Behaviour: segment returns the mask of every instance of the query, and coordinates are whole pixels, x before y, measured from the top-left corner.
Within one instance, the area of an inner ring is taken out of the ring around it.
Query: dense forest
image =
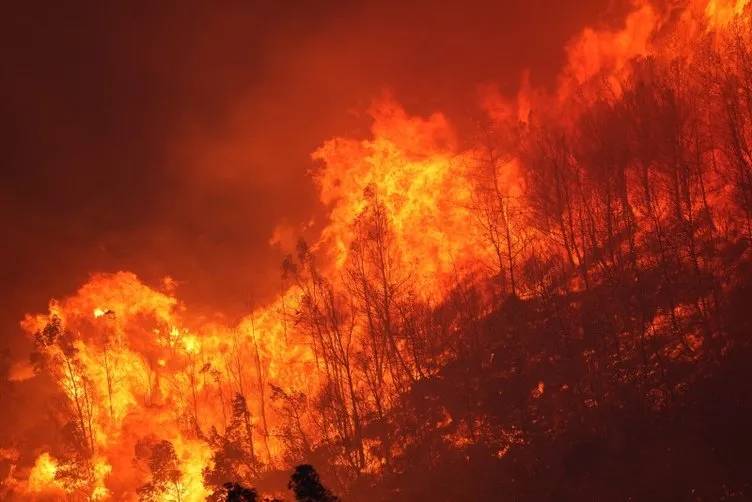
[[[696,17],[689,8],[666,19],[647,4],[630,15],[624,32],[608,31],[574,44],[556,92],[524,88],[516,100],[488,99],[484,116],[459,135],[441,114],[414,118],[388,97],[374,105],[372,139],[333,139],[316,151],[313,176],[331,216],[318,242],[301,241],[280,266],[283,294],[270,306],[250,314],[234,328],[190,318],[175,298],[171,281],[152,289],[127,272],[97,275],[74,296],[51,304],[49,313],[27,317],[23,324],[36,346],[31,358],[36,378],[50,383],[50,430],[2,449],[2,491],[8,499],[129,500],[245,500],[289,497],[288,480],[294,466],[314,466],[329,488],[320,498],[294,495],[299,500],[395,501],[412,500],[745,500],[752,498],[751,435],[747,430],[752,414],[752,246],[752,35],[748,6],[715,21],[705,9]],[[650,24],[640,48],[611,58],[606,50],[594,69],[576,55],[634,32],[630,23]]]

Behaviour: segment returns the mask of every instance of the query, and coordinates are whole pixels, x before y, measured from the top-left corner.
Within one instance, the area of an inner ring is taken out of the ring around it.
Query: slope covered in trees
[[[471,133],[459,134],[442,114],[414,118],[389,99],[374,104],[371,139],[331,139],[313,154],[320,165],[314,176],[330,216],[318,242],[299,244],[282,265],[283,295],[231,327],[196,319],[182,310],[169,281],[157,290],[125,272],[97,275],[74,296],[51,304],[49,313],[26,318],[23,325],[35,341],[34,364],[38,375],[59,391],[48,412],[59,434],[44,441],[25,439],[18,451],[2,450],[9,471],[3,487],[8,497],[68,497],[80,501],[134,493],[142,500],[219,500],[246,485],[272,496],[283,496],[290,466],[312,463],[335,493],[348,500],[481,500],[636,499],[742,500],[752,496],[752,478],[745,461],[752,437],[746,430],[752,408],[748,304],[752,294],[752,38],[749,6],[691,3],[676,13],[643,3],[628,16],[623,31],[586,32],[571,48],[556,94],[528,89],[514,102],[488,97],[487,114]],[[292,488],[299,500],[308,489],[293,478]]]

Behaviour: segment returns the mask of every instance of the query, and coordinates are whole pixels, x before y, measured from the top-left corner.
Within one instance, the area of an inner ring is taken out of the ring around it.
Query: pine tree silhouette
[[[244,486],[238,483],[226,483],[224,486],[227,494],[226,498],[227,502],[257,502],[257,494],[256,490]]]

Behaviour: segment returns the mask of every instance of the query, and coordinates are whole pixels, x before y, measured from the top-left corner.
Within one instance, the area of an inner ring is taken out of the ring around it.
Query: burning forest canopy
[[[186,4],[182,12],[125,13],[107,6],[83,18],[101,44],[71,27],[72,11],[18,12],[9,30],[15,73],[7,78],[12,116],[10,167],[39,163],[44,169],[11,171],[4,195],[9,322],[0,393],[7,420],[0,428],[0,495],[5,500],[76,500],[215,501],[256,497],[226,483],[239,483],[272,500],[421,500],[744,500],[752,497],[748,461],[752,404],[748,307],[752,290],[752,4],[746,0],[635,1],[622,4],[539,5],[416,7],[376,4],[305,7],[229,7],[220,15]],[[60,34],[65,60],[41,59],[54,34]],[[35,41],[17,42],[28,21],[45,34]],[[34,87],[40,65],[61,78]],[[114,90],[90,92],[84,75]],[[29,129],[41,135],[30,152]],[[147,44],[129,25],[148,33]],[[138,128],[142,142],[126,140]]]

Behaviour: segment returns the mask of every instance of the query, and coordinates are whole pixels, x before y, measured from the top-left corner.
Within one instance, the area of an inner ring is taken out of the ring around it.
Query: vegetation
[[[287,486],[297,501],[365,500],[742,500],[752,498],[752,477],[746,460],[752,444],[747,428],[752,414],[751,318],[752,284],[752,27],[741,23],[685,41],[683,47],[632,59],[623,72],[582,81],[554,110],[482,122],[466,150],[452,158],[467,199],[448,210],[431,201],[440,220],[453,210],[467,217],[451,239],[479,238],[463,272],[447,273],[438,264],[449,253],[427,253],[448,239],[444,233],[406,227],[394,207],[414,206],[373,182],[357,198],[357,211],[339,235],[342,253],[331,260],[332,246],[300,244],[281,266],[285,291],[277,312],[282,322],[266,332],[255,316],[205,343],[170,324],[162,311],[137,312],[131,346],[114,336],[94,342],[67,326],[63,316],[49,315],[35,331],[35,364],[65,391],[61,412],[68,441],[58,444],[54,479],[68,495],[94,499],[101,438],[129,420],[116,398],[126,376],[117,362],[141,349],[135,368],[144,375],[122,408],[154,410],[175,425],[168,432],[141,430],[133,455],[144,483],[136,490],[140,500],[185,500],[190,493],[209,493],[208,500],[256,501],[262,492],[278,496],[290,466],[297,465]],[[126,338],[118,317],[107,314],[108,330]],[[415,271],[428,271],[450,283],[442,289],[426,279]],[[190,478],[183,459],[203,459]],[[445,156],[421,151],[415,164]],[[102,361],[99,381],[92,378],[91,361]],[[325,489],[313,464],[333,490]],[[297,349],[295,364],[284,357]],[[172,304],[155,294],[159,305]]]

